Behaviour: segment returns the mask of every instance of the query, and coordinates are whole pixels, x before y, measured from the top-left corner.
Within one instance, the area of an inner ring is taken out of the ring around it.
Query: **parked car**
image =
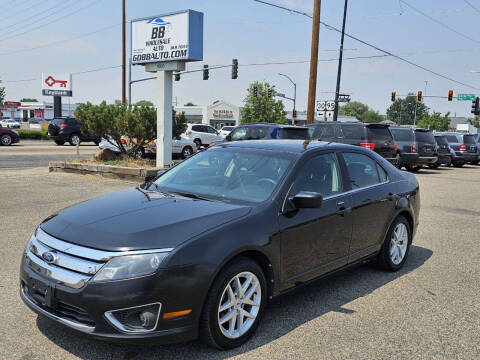
[[[230,132],[236,127],[234,126],[224,126],[220,129],[219,134],[220,135],[225,137],[230,134]]]
[[[232,141],[203,151],[160,175],[152,182],[89,200],[67,208],[46,219],[34,232],[22,256],[19,285],[21,298],[32,311],[92,337],[113,341],[138,341],[173,342],[190,340],[199,337],[206,343],[221,349],[233,348],[242,344],[254,333],[270,299],[317,278],[370,260],[389,272],[399,270],[406,262],[418,224],[420,205],[420,190],[415,175],[397,169],[376,153],[355,146],[303,140]]]
[[[0,126],[5,128],[16,129],[20,129],[21,125],[20,124],[17,120],[13,119],[4,119],[0,121]]]
[[[447,166],[447,167],[451,165],[452,161],[451,150],[449,146],[448,142],[445,136],[436,134],[434,135],[437,146],[438,156],[438,160],[434,163],[429,165],[430,168],[436,168],[440,166],[441,165]]]
[[[211,126],[203,124],[188,124],[187,128],[185,132],[182,136],[190,139],[194,141],[198,147],[205,146],[203,145],[209,146],[212,142],[224,139],[216,129]]]
[[[94,142],[97,146],[101,140],[97,137],[86,134],[84,130],[84,125],[78,121],[74,118],[65,117],[67,118],[59,118],[53,119],[50,123],[48,127],[48,137],[54,141],[58,145],[62,145],[66,142],[68,142],[73,146],[80,144],[82,142]]]
[[[419,156],[416,159],[416,164],[406,164],[405,166],[407,170],[414,172],[418,171],[422,166],[433,164],[437,162],[438,158],[437,144],[434,137],[432,132],[430,130],[421,128],[416,128],[412,127],[414,138],[415,144],[412,144],[412,152],[414,147]]]
[[[394,127],[390,126],[390,132],[391,132],[395,142],[397,145],[397,149],[399,156],[398,168],[404,167],[410,171],[414,170],[418,165],[418,160],[420,156],[418,150],[417,143],[415,139],[415,130],[411,127]]]
[[[5,146],[11,145],[15,143],[18,143],[20,140],[18,133],[15,131],[4,127],[0,127],[0,145]]]
[[[41,130],[41,126],[43,123],[47,123],[47,121],[41,118],[30,118],[29,121],[29,128],[33,130]]]
[[[367,124],[359,122],[319,122],[308,126],[311,138],[325,141],[342,143],[364,147],[377,153],[393,164],[398,166],[397,146],[389,129],[389,125],[377,124]]]
[[[461,167],[466,163],[474,164],[478,164],[480,160],[478,145],[475,139],[474,135],[454,132],[437,132],[436,134],[440,135],[444,135],[448,142],[449,146],[452,150],[452,164],[457,167]]]
[[[194,154],[198,150],[196,144],[189,139],[180,137],[172,139],[172,154],[180,157],[184,159]],[[154,156],[156,153],[156,145],[154,141],[145,147],[140,148],[137,152],[136,156],[139,157]],[[102,140],[99,145],[99,149],[109,149],[116,152],[120,152],[119,148],[116,144],[114,140],[110,138],[109,140],[103,139]]]

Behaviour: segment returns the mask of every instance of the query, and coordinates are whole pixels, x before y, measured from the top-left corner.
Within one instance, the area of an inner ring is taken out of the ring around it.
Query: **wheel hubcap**
[[[261,302],[261,285],[256,275],[250,272],[242,272],[231,279],[223,291],[218,309],[218,324],[223,335],[229,338],[234,339],[238,338],[247,332],[254,323],[259,311]]]
[[[10,145],[11,142],[11,138],[8,136],[3,136],[2,139],[1,138],[3,144],[6,145]]]
[[[72,139],[72,143],[75,145],[79,144],[80,140],[78,136],[73,136]]]
[[[396,226],[392,234],[390,245],[390,257],[393,264],[397,265],[401,263],[404,259],[408,244],[409,237],[408,236],[408,230],[405,224],[399,222]]]

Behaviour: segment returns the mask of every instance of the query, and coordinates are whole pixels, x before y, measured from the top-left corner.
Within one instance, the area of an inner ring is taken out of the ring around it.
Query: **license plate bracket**
[[[51,284],[45,283],[32,277],[30,277],[28,284],[28,291],[36,300],[41,302],[41,304],[50,308],[56,308],[57,303],[55,297],[55,285]]]

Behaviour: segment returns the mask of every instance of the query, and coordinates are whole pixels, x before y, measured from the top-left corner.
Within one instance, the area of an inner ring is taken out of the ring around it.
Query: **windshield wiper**
[[[183,192],[172,192],[172,194],[176,194],[185,197],[200,200],[213,201],[217,201],[215,200],[197,195],[198,194]]]
[[[149,188],[149,187],[153,185],[155,188],[156,192],[160,193],[165,196],[172,196],[170,193],[166,192],[160,188],[160,186],[154,182],[151,182],[149,185],[144,188],[140,186],[137,187],[137,189],[146,194],[147,193],[152,191],[147,189]]]

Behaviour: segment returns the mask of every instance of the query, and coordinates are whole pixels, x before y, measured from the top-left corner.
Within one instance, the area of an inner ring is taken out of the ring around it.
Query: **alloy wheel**
[[[251,328],[255,321],[260,310],[262,291],[260,282],[256,275],[250,272],[243,272],[234,276],[227,284],[222,293],[218,309],[218,325],[223,335],[231,339],[237,339],[247,332]]]
[[[193,153],[192,149],[190,147],[186,147],[182,150],[182,154],[183,158],[186,158],[192,155]]]
[[[73,145],[77,145],[80,144],[80,139],[78,135],[74,135],[71,137],[71,141]]]
[[[6,146],[11,145],[12,141],[12,139],[10,135],[6,134],[1,137],[1,144]]]
[[[403,223],[398,223],[395,228],[392,234],[390,245],[390,252],[389,252],[392,263],[396,265],[400,264],[403,260],[405,256],[407,250],[408,244],[409,239],[407,226]]]

